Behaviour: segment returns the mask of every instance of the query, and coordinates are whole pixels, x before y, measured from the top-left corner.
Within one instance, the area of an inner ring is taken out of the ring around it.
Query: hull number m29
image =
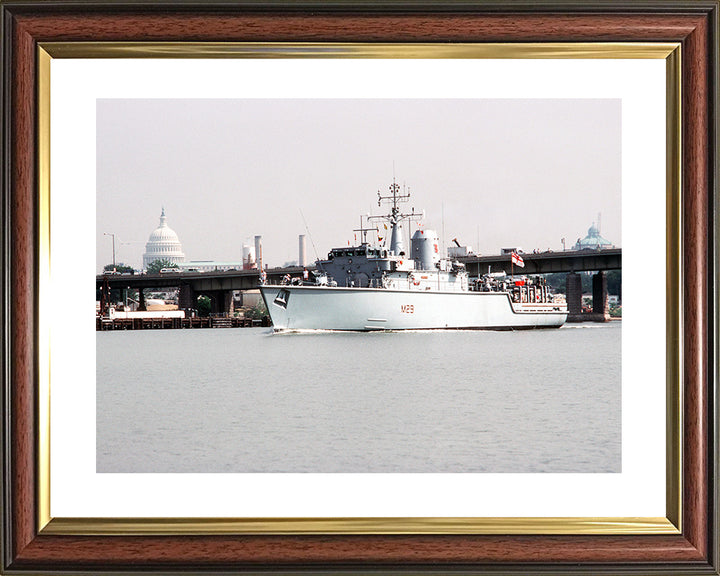
[[[410,304],[410,305],[405,304],[407,305],[401,305],[401,311],[402,313],[413,314],[414,312],[414,305]]]

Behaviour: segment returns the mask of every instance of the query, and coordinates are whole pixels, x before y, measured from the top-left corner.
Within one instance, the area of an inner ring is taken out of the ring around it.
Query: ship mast
[[[382,206],[383,201],[390,206],[390,213],[383,216],[371,216],[367,219],[385,219],[390,223],[391,229],[391,234],[390,251],[397,255],[404,254],[404,248],[400,228],[400,224],[404,220],[422,219],[422,214],[415,213],[414,206],[409,213],[402,213],[398,204],[408,202],[410,197],[409,191],[400,193],[400,187],[393,177],[393,183],[389,188],[390,194],[384,197],[380,191],[378,191],[378,206]]]
[[[362,245],[367,245],[367,232],[372,231],[378,232],[377,227],[371,228],[363,228],[363,217],[364,216],[360,215],[360,228],[352,230],[355,232],[361,232],[362,236]],[[369,219],[371,218],[368,214],[367,218]]]

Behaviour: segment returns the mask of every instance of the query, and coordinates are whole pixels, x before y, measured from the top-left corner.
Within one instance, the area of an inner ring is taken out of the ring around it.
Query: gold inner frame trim
[[[146,43],[120,42],[47,42],[40,45],[51,57],[60,58],[251,58],[263,59],[282,58],[347,58],[448,59],[476,58],[499,59],[651,59],[666,58],[678,47],[677,43],[527,43],[520,44],[498,43],[479,44],[467,43],[439,44],[426,43],[408,44],[374,43],[252,43],[190,42],[186,43],[170,42]]]
[[[614,534],[678,534],[677,528],[666,518],[589,518],[578,517],[494,518],[423,517],[412,518],[245,518],[239,519],[217,518],[198,519],[178,518],[174,519],[136,518],[131,519],[115,518],[55,518],[42,530],[43,534],[86,535],[167,535],[208,533],[222,535],[254,534],[259,535],[326,534],[425,534],[543,534],[547,535],[574,534],[591,535]]]
[[[682,311],[680,306],[681,250],[680,202],[681,198],[681,72],[680,43],[401,44],[321,43],[152,43],[60,42],[39,44],[37,60],[38,74],[38,242],[39,315],[38,326],[39,373],[38,392],[38,529],[43,534],[94,535],[266,534],[277,535],[302,534],[574,534],[593,535],[646,534],[679,534],[682,515],[682,428],[681,343]],[[667,241],[667,354],[666,517],[546,517],[318,518],[52,518],[50,511],[50,380],[51,370],[48,310],[50,261],[50,72],[52,58],[370,58],[429,59],[454,58],[531,59],[666,59]]]
[[[47,315],[51,312],[49,284],[50,276],[50,91],[50,68],[51,58],[47,52],[39,48],[37,61],[38,71],[37,117],[38,135],[38,155],[37,159],[38,191],[38,241],[39,245],[38,256],[38,386],[37,402],[38,424],[38,448],[37,455],[38,477],[38,514],[40,520],[50,518],[50,380],[51,373],[50,326]],[[44,522],[40,521],[39,526],[43,526]]]
[[[681,59],[682,49],[680,45],[666,59],[666,266],[666,456],[666,515],[682,531],[682,509],[681,505],[682,483],[682,451],[683,387],[681,379],[683,360],[681,331],[683,324],[683,310],[681,304],[682,234],[681,196],[682,192],[682,167],[681,163],[682,145],[681,86]]]

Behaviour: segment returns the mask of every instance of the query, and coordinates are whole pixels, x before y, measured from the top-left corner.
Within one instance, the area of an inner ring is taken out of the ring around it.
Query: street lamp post
[[[115,234],[113,233],[104,233],[104,235],[108,236],[112,236],[113,248],[113,262],[112,260],[113,266],[113,271],[117,270],[116,269],[115,250]]]

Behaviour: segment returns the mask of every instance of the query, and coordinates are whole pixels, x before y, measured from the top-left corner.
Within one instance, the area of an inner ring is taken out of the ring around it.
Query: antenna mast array
[[[367,220],[380,219],[388,219],[393,227],[405,219],[421,219],[423,215],[414,211],[414,206],[409,213],[401,213],[400,209],[398,205],[409,201],[410,195],[409,191],[400,193],[400,187],[393,179],[393,184],[389,187],[390,195],[384,196],[378,190],[378,206],[382,206],[383,201],[391,206],[390,214],[379,216],[369,216]]]
[[[409,213],[402,213],[399,207],[399,203],[405,203],[409,201],[410,195],[409,191],[400,193],[400,187],[393,178],[393,183],[389,188],[390,194],[384,197],[380,191],[378,191],[378,206],[382,206],[383,202],[390,205],[390,214],[382,216],[369,216],[367,220],[381,219],[389,221],[392,230],[391,237],[390,250],[399,255],[404,254],[404,249],[402,245],[402,240],[400,236],[399,224],[404,220],[421,220],[424,214],[416,213],[413,207]]]
[[[378,227],[370,228],[363,228],[363,217],[364,216],[360,215],[360,228],[352,230],[355,232],[361,232],[363,240],[362,239],[362,244],[367,244],[367,232],[372,231],[378,232]],[[368,220],[372,217],[367,215]]]

